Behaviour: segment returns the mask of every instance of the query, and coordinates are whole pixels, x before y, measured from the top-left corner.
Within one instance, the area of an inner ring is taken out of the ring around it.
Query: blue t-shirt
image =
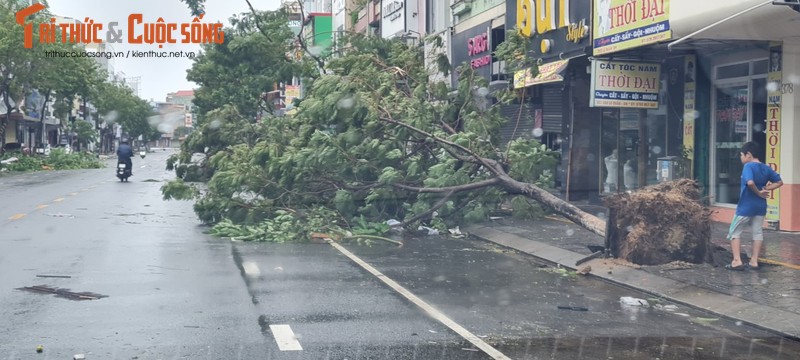
[[[764,188],[768,182],[776,183],[781,180],[780,175],[769,166],[759,162],[749,162],[744,165],[741,178],[741,190],[740,197],[735,215],[744,216],[762,216],[766,215],[767,209],[767,200],[762,198],[748,188],[747,184],[751,179],[759,190]]]

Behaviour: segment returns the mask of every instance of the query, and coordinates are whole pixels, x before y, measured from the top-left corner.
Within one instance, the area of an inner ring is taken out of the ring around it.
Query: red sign
[[[484,33],[467,40],[468,55],[473,56],[481,54],[486,52],[490,50],[489,45],[488,37],[488,33]],[[485,66],[490,65],[492,60],[491,55],[488,54],[479,58],[471,60],[471,65],[473,69],[476,69]]]

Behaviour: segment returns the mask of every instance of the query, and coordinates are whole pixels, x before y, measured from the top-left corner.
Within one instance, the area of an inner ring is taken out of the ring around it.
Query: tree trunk
[[[49,91],[45,91],[45,95],[44,102],[42,106],[40,114],[41,130],[41,138],[40,140],[43,146],[48,143],[49,143],[46,129],[45,118],[45,112],[50,98],[51,92]]]
[[[509,176],[505,175],[500,177],[500,184],[510,192],[522,194],[531,198],[545,205],[575,223],[600,236],[605,237],[606,231],[606,224],[599,218],[583,211],[577,207],[532,184],[522,182],[515,180]]]
[[[10,95],[7,87],[6,90],[3,94],[3,100],[5,104],[6,108],[6,116],[0,124],[0,153],[5,152],[6,136],[6,132],[7,126],[10,120],[12,112],[12,109],[10,101]]]

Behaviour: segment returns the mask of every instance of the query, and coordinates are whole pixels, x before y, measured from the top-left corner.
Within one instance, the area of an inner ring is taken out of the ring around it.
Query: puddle
[[[64,298],[77,301],[92,300],[96,300],[107,297],[109,296],[86,292],[73,292],[68,289],[59,288],[55,288],[43,285],[38,285],[29,287],[17,288],[16,290],[26,291],[44,295],[49,294],[56,295],[56,297]]]

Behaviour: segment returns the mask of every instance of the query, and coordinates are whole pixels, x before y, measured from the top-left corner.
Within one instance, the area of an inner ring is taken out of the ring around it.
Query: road
[[[134,162],[135,176],[126,184],[115,180],[112,166],[96,170],[43,172],[0,176],[0,353],[0,359],[67,359],[76,354],[86,354],[86,359],[488,359],[505,357],[516,359],[639,359],[800,358],[800,346],[794,342],[678,305],[662,302],[659,309],[620,305],[620,296],[645,298],[649,296],[582,276],[567,274],[520,254],[472,240],[418,235],[394,235],[405,242],[402,247],[383,242],[369,247],[346,243],[342,251],[328,244],[289,244],[243,243],[208,236],[193,214],[191,202],[163,201],[158,188],[173,177],[163,166],[169,152],[156,152]],[[19,289],[39,285],[91,296],[83,300]],[[37,355],[37,344],[45,348]]]

